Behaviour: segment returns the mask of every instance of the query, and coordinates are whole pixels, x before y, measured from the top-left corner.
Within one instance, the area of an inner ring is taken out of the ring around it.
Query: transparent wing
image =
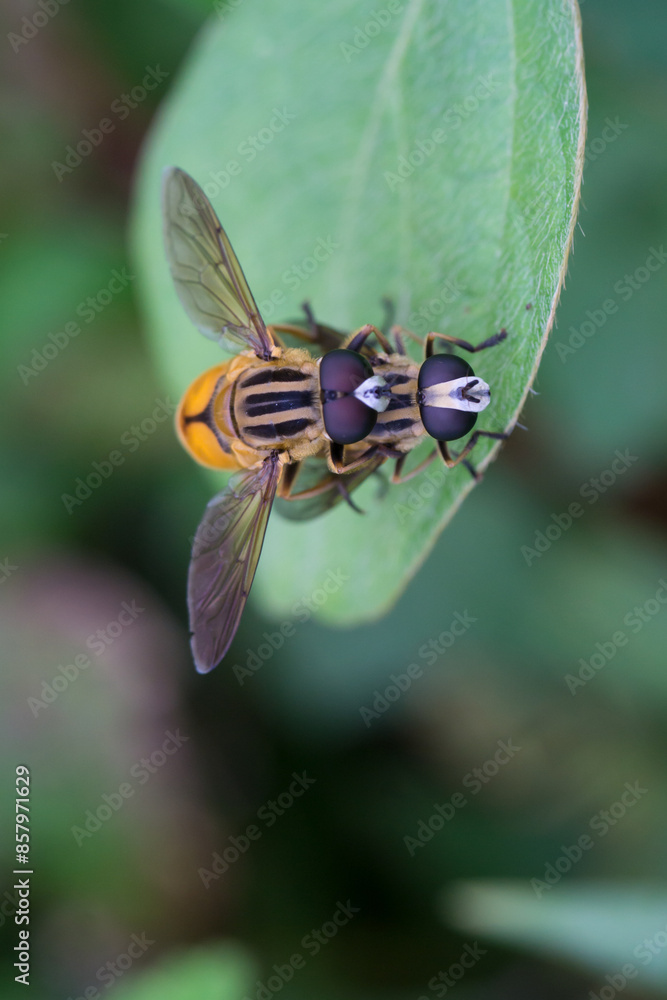
[[[179,168],[171,167],[164,172],[162,199],[165,248],[174,284],[184,309],[197,328],[208,337],[230,350],[237,350],[239,345],[253,350],[259,357],[269,358],[274,342],[263,321],[232,247],[205,193],[191,177]]]
[[[188,580],[188,601],[192,638],[191,642],[196,668],[201,673],[207,672],[217,665],[226,653],[237,629],[253,580],[281,470],[277,452],[264,460],[259,469],[247,470],[232,477],[224,490],[210,501],[195,536]]]

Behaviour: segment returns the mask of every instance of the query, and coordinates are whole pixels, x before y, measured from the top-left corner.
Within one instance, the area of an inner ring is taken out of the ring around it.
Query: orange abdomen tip
[[[234,470],[242,467],[232,449],[232,441],[236,438],[227,403],[231,386],[226,377],[229,368],[235,358],[220,364],[198,376],[187,389],[178,407],[175,420],[177,433],[181,443],[195,461],[209,468],[225,470]]]

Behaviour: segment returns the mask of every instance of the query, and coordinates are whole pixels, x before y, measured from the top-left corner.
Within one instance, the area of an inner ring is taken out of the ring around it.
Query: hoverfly
[[[478,414],[490,403],[490,388],[486,382],[477,377],[467,361],[451,353],[434,353],[435,341],[439,339],[472,353],[494,346],[506,338],[507,332],[502,330],[476,346],[459,338],[431,331],[424,340],[425,355],[423,362],[417,363],[406,352],[403,335],[413,336],[410,331],[394,326],[395,349],[384,334],[369,324],[353,334],[346,344],[347,350],[364,353],[369,359],[374,372],[383,377],[385,385],[376,391],[390,402],[378,415],[373,427],[360,443],[353,442],[345,453],[347,473],[378,457],[397,459],[391,482],[405,482],[422,471],[439,454],[446,466],[451,469],[462,462],[476,480],[482,479],[467,458],[481,436],[504,441],[508,434],[479,430],[473,432],[461,452],[452,456],[447,443],[465,436],[473,430]],[[405,475],[401,472],[409,452],[429,437],[435,440],[436,447],[425,460]],[[339,443],[332,442],[331,453],[334,463],[342,463],[343,451]],[[383,350],[379,353],[368,350],[367,339],[374,334]]]
[[[308,324],[265,325],[228,238],[204,192],[188,174],[177,168],[166,168],[163,185],[163,215],[166,252],[176,290],[186,313],[202,333],[237,354],[197,377],[184,394],[176,414],[177,433],[186,450],[200,465],[237,472],[209,503],[194,539],[188,582],[188,602],[194,661],[198,672],[208,672],[224,657],[237,629],[255,573],[272,505],[276,496],[305,502],[304,516],[313,516],[343,497],[354,507],[349,493],[389,458],[397,459],[393,482],[401,481],[401,468],[408,452],[428,435],[437,439],[440,453],[449,468],[462,461],[476,475],[466,458],[479,436],[502,437],[506,435],[476,430],[460,454],[452,458],[445,442],[466,435],[490,399],[489,388],[465,361],[451,354],[433,354],[433,343],[438,337],[474,353],[505,338],[505,330],[476,347],[443,334],[428,334],[425,360],[421,366],[406,355],[400,328],[396,328],[396,352],[379,329],[368,324],[349,337],[316,322],[307,310]],[[301,467],[319,462],[312,486],[297,492],[293,489]],[[290,335],[317,346],[323,355],[316,359],[304,348],[286,347],[281,335]],[[368,341],[374,334],[383,351],[373,352]],[[434,457],[435,453],[404,478],[410,478]]]

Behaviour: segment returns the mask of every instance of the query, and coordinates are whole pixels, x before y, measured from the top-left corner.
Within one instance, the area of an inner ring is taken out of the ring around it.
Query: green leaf
[[[478,426],[497,431],[513,426],[535,374],[562,285],[580,188],[586,107],[578,10],[574,0],[412,0],[379,8],[352,0],[317,6],[298,0],[287,6],[258,0],[211,19],[195,46],[189,64],[165,103],[147,148],[139,178],[134,237],[137,266],[154,348],[170,389],[180,393],[200,371],[217,363],[220,355],[191,328],[172,290],[162,248],[159,208],[160,171],[174,163],[189,171],[212,198],[267,322],[296,318],[306,297],[322,321],[346,329],[382,320],[381,298],[393,298],[397,321],[422,334],[433,328],[477,343],[504,327],[510,333],[505,343],[475,357],[475,371],[492,386],[492,402]],[[255,586],[271,614],[286,614],[299,597],[318,593],[331,570],[347,579],[317,610],[323,620],[348,624],[377,617],[396,600],[473,484],[464,467],[446,473],[436,466],[381,499],[375,476],[357,492],[365,518],[344,506],[311,523],[294,523],[272,516]],[[474,453],[476,467],[484,469],[499,447],[482,439]]]
[[[235,1000],[249,992],[256,970],[247,953],[236,944],[227,943],[197,948],[187,953],[168,958],[125,984],[119,984],[116,988],[117,1000]]]
[[[635,972],[629,977],[635,989],[667,987],[667,899],[664,888],[640,884],[582,883],[559,885],[542,890],[541,899],[526,882],[464,882],[448,895],[447,916],[465,933],[479,934],[504,943],[526,947],[544,954],[584,963],[600,973],[600,986],[608,984],[606,976],[615,977],[626,963],[634,966]]]

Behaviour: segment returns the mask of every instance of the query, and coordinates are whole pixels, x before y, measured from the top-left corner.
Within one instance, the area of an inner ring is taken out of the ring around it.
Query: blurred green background
[[[582,4],[590,110],[583,202],[566,288],[532,398],[517,430],[392,612],[376,625],[336,632],[300,614],[295,636],[240,685],[229,666],[200,679],[190,664],[184,598],[189,544],[211,486],[177,445],[168,413],[173,406],[146,347],[126,240],[133,172],[145,132],[211,4],[161,0],[63,5],[26,46],[11,42],[27,10],[16,1],[2,9],[0,285],[5,414],[0,430],[3,476],[1,499],[3,893],[0,909],[3,997],[14,988],[13,800],[16,764],[26,764],[32,774],[32,997],[191,996],[378,997],[516,997],[667,996],[667,855],[665,850],[667,671],[665,406],[659,379],[667,366],[667,290],[661,262],[666,236],[667,101],[666,8],[655,1],[634,9],[618,0],[587,0]],[[243,663],[262,635],[280,627],[250,602],[228,662]],[[57,177],[52,164],[112,110],[114,127],[80,164]],[[445,651],[432,658],[423,648],[449,629],[457,614],[470,624]],[[130,92],[156,64],[170,75],[138,102]],[[100,486],[76,497],[77,481],[97,470]],[[565,512],[576,502],[581,512],[569,526]],[[407,688],[395,702],[393,674]],[[401,680],[414,662],[420,676]]]

